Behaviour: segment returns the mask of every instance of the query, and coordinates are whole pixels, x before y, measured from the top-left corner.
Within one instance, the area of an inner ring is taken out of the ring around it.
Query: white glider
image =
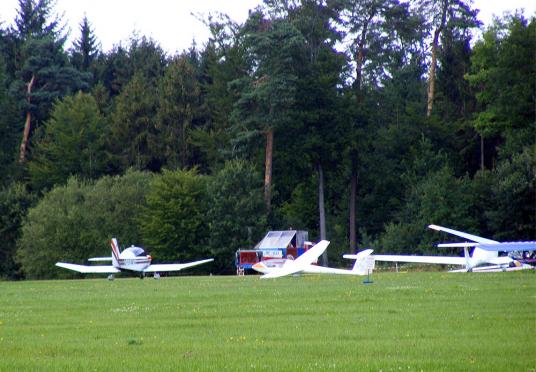
[[[472,247],[479,248],[486,251],[504,252],[521,251],[531,251],[536,250],[536,241],[524,241],[504,242],[500,242],[459,231],[435,225],[429,225],[428,227],[435,230],[446,232],[450,234],[458,236],[471,241],[472,242],[458,243],[450,243],[438,244],[438,247]]]
[[[372,253],[371,249],[360,252],[356,257],[356,261],[352,270],[339,269],[320,266],[312,264],[326,249],[330,242],[325,240],[322,240],[303,254],[294,260],[284,260],[282,266],[277,266],[271,265],[271,260],[257,263],[251,267],[255,270],[264,274],[260,279],[276,278],[299,273],[329,274],[352,275],[369,275],[366,258]]]
[[[375,261],[424,263],[454,265],[464,266],[463,270],[452,270],[455,271],[487,271],[498,270],[502,271],[517,270],[531,267],[527,265],[523,265],[519,262],[509,257],[498,257],[498,251],[523,250],[532,250],[536,249],[536,242],[513,242],[503,243],[481,237],[463,232],[435,225],[429,225],[428,227],[437,231],[441,231],[458,236],[471,241],[472,242],[438,244],[438,247],[453,247],[464,248],[464,257],[438,256],[385,255],[374,255]],[[472,257],[469,253],[468,248],[474,247]],[[491,265],[493,266],[478,267],[482,265]]]
[[[69,263],[57,262],[56,266],[82,273],[104,273],[113,274],[118,273],[124,270],[140,273],[141,278],[146,273],[154,273],[157,278],[159,272],[167,272],[176,271],[213,261],[213,258],[186,263],[164,264],[151,264],[152,258],[150,255],[146,255],[144,250],[140,247],[132,246],[121,252],[118,245],[117,241],[114,237],[111,241],[112,252],[111,257],[99,257],[87,259],[89,261],[111,261],[113,265],[102,265],[98,266],[88,265],[81,265]]]

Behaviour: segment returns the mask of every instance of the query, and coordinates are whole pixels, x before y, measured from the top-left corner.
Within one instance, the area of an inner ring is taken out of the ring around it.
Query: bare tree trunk
[[[448,4],[448,0],[443,0],[442,5],[442,10],[441,21],[440,23],[434,32],[434,36],[431,50],[432,54],[431,59],[432,57],[429,75],[428,93],[427,106],[427,117],[430,117],[433,107],[433,103],[435,92],[435,75],[437,59],[437,53],[439,37],[445,24]]]
[[[485,170],[484,169],[484,140],[483,135],[480,135],[480,141],[481,159],[481,171]]]
[[[359,103],[361,99],[362,73],[365,56],[365,44],[369,25],[373,18],[376,13],[376,7],[370,10],[368,18],[364,24],[358,43],[357,52],[355,56],[356,68],[356,78],[354,82],[354,88],[358,102]]]
[[[324,182],[323,171],[321,163],[319,161],[318,166],[318,194],[319,214],[320,236],[320,240],[325,240],[326,238],[325,214],[324,195]],[[324,251],[322,258],[322,266],[328,266],[328,260],[327,251]]]
[[[270,129],[265,132],[266,136],[265,164],[264,194],[264,199],[266,210],[268,213],[271,208],[271,194],[272,172],[273,144],[274,138],[274,129]]]
[[[26,117],[22,141],[20,146],[19,163],[24,163],[25,159],[31,126],[31,113],[29,108],[26,113]],[[31,93],[33,85],[35,81],[35,74],[33,74],[31,79],[27,86],[27,101],[29,105],[31,102]]]
[[[181,128],[181,146],[180,151],[181,163],[181,167],[182,169],[186,169],[186,156],[187,152],[186,135],[186,120],[183,120],[183,122]]]
[[[356,198],[358,178],[355,161],[352,161],[352,165],[351,184],[350,190],[349,213],[349,229],[350,251],[352,253],[356,252]]]

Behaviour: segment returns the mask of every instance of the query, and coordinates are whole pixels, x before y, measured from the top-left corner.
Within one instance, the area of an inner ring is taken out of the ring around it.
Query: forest
[[[56,261],[83,263],[88,257],[108,255],[110,238],[116,237],[121,245],[141,245],[159,262],[215,258],[204,270],[216,274],[234,273],[234,251],[253,247],[268,230],[307,229],[311,240],[329,239],[331,243],[323,262],[341,266],[341,254],[371,247],[377,252],[416,254],[439,252],[434,244],[445,238],[426,229],[431,222],[498,240],[536,240],[536,19],[515,11],[497,18],[484,28],[469,0],[266,0],[240,24],[223,14],[211,14],[202,20],[212,34],[208,42],[169,56],[154,39],[133,33],[131,39],[103,52],[90,19],[81,19],[74,44],[68,46],[64,20],[58,14],[53,0],[20,0],[13,25],[0,25],[0,279],[73,277],[53,266]],[[441,250],[438,254],[461,254],[457,251]]]

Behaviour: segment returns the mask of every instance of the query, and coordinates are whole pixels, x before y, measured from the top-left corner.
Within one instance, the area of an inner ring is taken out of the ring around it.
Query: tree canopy
[[[308,229],[311,240],[330,239],[329,259],[337,262],[342,253],[370,246],[382,252],[431,253],[436,238],[424,229],[433,222],[498,240],[536,240],[536,105],[535,80],[536,20],[513,11],[485,27],[478,22],[472,2],[461,0],[267,0],[250,12],[247,20],[241,24],[224,15],[209,15],[204,22],[212,35],[205,46],[195,45],[172,56],[165,53],[156,39],[134,33],[128,41],[103,52],[90,18],[83,18],[72,48],[66,49],[66,32],[51,0],[19,0],[13,27],[0,26],[0,208],[3,212],[0,229],[0,276],[8,278],[43,278],[70,275],[54,269],[53,262],[107,254],[109,238],[144,246],[160,261],[217,258],[209,271],[231,273],[236,249],[252,247],[268,229]]]

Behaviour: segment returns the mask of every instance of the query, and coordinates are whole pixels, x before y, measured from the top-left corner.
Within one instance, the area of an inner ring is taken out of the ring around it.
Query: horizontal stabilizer
[[[64,268],[70,270],[82,273],[119,273],[120,270],[112,266],[91,266],[74,264],[58,262],[56,266]]]
[[[188,263],[178,264],[156,264],[148,266],[147,268],[143,270],[145,273],[156,272],[166,272],[179,271],[191,267],[214,261],[213,260],[215,259],[211,258],[209,259],[201,260]]]
[[[480,243],[472,242],[473,243],[467,242],[463,243],[445,243],[437,244],[437,247],[444,248],[449,247],[460,248],[469,247],[480,246]]]
[[[112,261],[112,257],[110,256],[106,257],[99,257],[89,258],[88,261],[94,262],[101,261],[106,262],[110,262]]]
[[[343,258],[349,259],[353,259],[358,260],[363,259],[371,254],[374,251],[371,249],[367,249],[362,251],[361,251],[356,254],[345,254],[344,253]]]

